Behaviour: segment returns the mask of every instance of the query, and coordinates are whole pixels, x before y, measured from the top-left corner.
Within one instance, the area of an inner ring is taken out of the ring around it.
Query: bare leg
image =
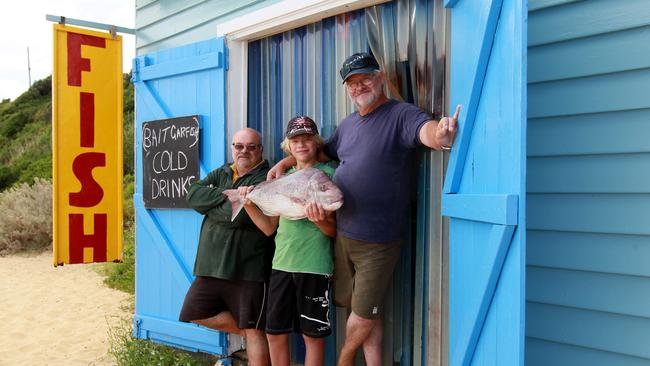
[[[381,321],[379,320],[365,319],[352,312],[348,318],[346,328],[346,339],[339,355],[338,366],[354,366],[354,359],[357,349],[363,345],[365,353],[365,347],[364,343],[368,340],[374,327]],[[368,357],[366,354],[366,360],[369,366],[381,365],[381,350],[379,350],[379,355],[378,359],[379,363],[374,364],[368,363]],[[376,362],[376,357],[370,357],[371,361]],[[380,329],[379,338],[381,344],[381,331]]]
[[[272,366],[289,366],[290,362],[289,357],[289,334],[268,334],[266,335],[268,342],[270,351],[271,361]]]
[[[315,338],[303,335],[303,340],[304,338],[306,348],[306,352],[304,366],[322,366],[324,362],[324,338]]]
[[[366,364],[368,366],[378,366],[382,364],[382,347],[381,349],[382,341],[382,324],[380,319],[375,321],[375,325],[372,329],[369,336],[363,343],[363,348]]]
[[[250,366],[266,366],[270,365],[269,348],[264,331],[253,329],[246,329],[244,330],[246,337],[246,350],[249,363]]]
[[[193,320],[192,323],[198,324],[209,328],[229,333],[237,334],[241,336],[245,335],[242,329],[238,328],[237,324],[231,312],[227,311],[224,311],[210,318],[197,320]]]

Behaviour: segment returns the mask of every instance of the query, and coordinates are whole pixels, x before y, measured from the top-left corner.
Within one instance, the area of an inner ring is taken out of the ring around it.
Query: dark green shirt
[[[243,209],[231,223],[231,205],[227,198],[222,192],[227,189],[235,189],[240,186],[255,185],[266,180],[266,175],[269,169],[269,163],[265,161],[254,169],[241,177],[233,183],[233,173],[229,163],[211,172],[202,180],[195,182],[190,188],[187,195],[187,201],[190,207],[205,216],[202,224],[194,270],[195,276],[207,276],[230,280],[268,281],[274,249],[274,237],[267,237],[263,232],[259,230]]]

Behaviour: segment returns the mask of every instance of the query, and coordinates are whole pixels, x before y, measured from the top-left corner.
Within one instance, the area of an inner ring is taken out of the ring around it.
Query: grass
[[[187,352],[133,337],[130,322],[124,320],[116,326],[109,327],[109,352],[115,359],[118,366],[140,366],[147,365],[170,366],[201,366],[214,365],[218,358],[207,354]]]

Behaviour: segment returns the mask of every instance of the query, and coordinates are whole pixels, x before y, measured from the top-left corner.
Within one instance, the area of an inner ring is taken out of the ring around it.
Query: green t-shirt
[[[280,217],[276,237],[275,236],[276,248],[272,265],[273,269],[291,272],[311,273],[331,275],[333,272],[333,260],[331,238],[327,236],[313,223],[306,218],[299,220],[290,220]],[[313,167],[323,171],[331,178],[334,173],[334,169],[328,165],[322,164],[318,164]],[[291,173],[296,170],[293,169],[288,172]]]

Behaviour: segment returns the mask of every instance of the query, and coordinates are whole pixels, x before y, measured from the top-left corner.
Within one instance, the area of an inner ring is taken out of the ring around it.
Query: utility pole
[[[29,47],[27,47],[27,57],[28,67],[28,71],[29,87],[31,87],[31,73],[30,60],[29,51]]]

